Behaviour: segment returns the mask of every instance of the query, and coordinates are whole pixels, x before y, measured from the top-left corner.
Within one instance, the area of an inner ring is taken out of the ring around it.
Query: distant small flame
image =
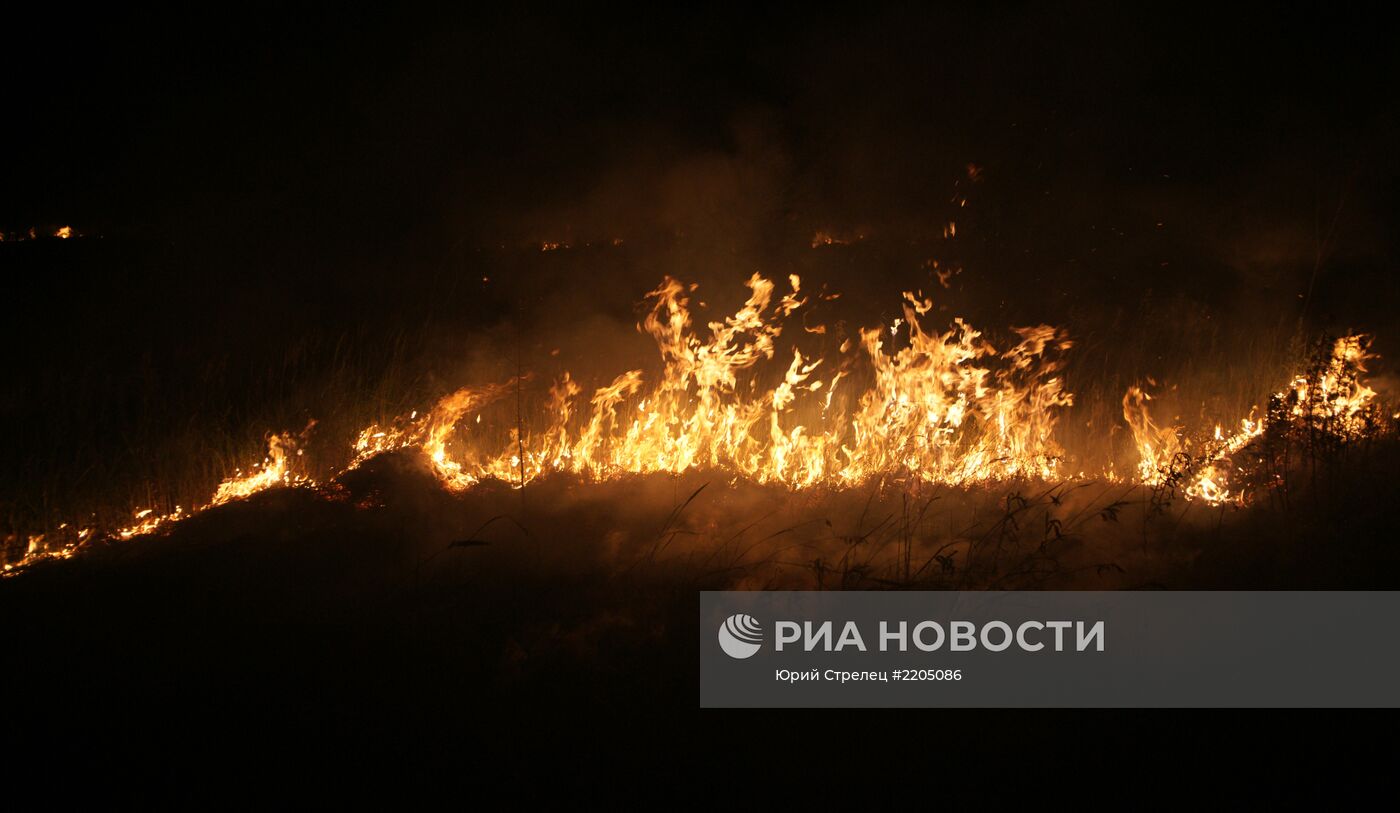
[[[865,240],[865,235],[860,233],[839,235],[826,230],[818,230],[814,234],[810,244],[812,248],[837,245],[848,246]]]

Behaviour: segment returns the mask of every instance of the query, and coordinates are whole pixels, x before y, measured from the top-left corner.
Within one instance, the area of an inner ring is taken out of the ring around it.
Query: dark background
[[[81,14],[20,10],[8,17],[0,232],[73,226],[82,238],[0,243],[0,275],[7,292],[0,356],[11,375],[0,418],[25,429],[4,451],[3,505],[11,528],[49,527],[100,506],[187,505],[262,452],[266,432],[298,429],[314,418],[336,466],[357,428],[420,408],[446,389],[537,371],[525,398],[538,398],[559,366],[590,386],[656,357],[635,328],[638,300],[666,274],[701,283],[708,319],[739,301],[748,275],[801,276],[846,296],[821,317],[846,321],[845,333],[898,316],[900,290],[932,292],[941,324],[959,314],[996,339],[1018,323],[1063,325],[1076,343],[1065,376],[1078,401],[1058,436],[1087,471],[1132,464],[1118,404],[1129,384],[1156,381],[1158,419],[1195,427],[1232,425],[1297,370],[1300,348],[1322,332],[1369,331],[1382,357],[1400,352],[1394,330],[1400,127],[1389,82],[1397,63],[1387,30],[1368,15],[1318,6],[1132,9],[1090,5],[942,7],[866,5],[840,12],[797,6],[707,10],[250,8],[211,14],[102,10]],[[1371,372],[1383,395],[1396,391],[1383,360]],[[813,249],[818,231],[858,242]],[[942,290],[929,265],[959,271]]]
[[[983,168],[984,183],[963,218],[976,271],[1011,288],[1054,292],[1150,285],[1207,294],[1304,293],[1320,252],[1328,269],[1324,297],[1387,284],[1397,203],[1396,118],[1388,81],[1396,66],[1388,32],[1370,16],[1317,6],[1224,11],[1176,6],[1155,11],[1079,5],[966,9],[874,6],[839,13],[792,6],[708,12],[408,10],[375,14],[332,6],[191,16],[161,12],[21,13],[7,22],[5,172],[0,221],[8,229],[63,222],[105,236],[173,246],[193,279],[271,286],[288,297],[354,296],[404,267],[460,262],[475,249],[523,240],[671,237],[677,231],[751,261],[771,259],[822,226],[901,239],[940,232],[968,163]]]
[[[1174,407],[1232,417],[1277,386],[1284,345],[1322,331],[1369,330],[1383,356],[1396,355],[1396,229],[1400,206],[1394,34],[1377,15],[1319,5],[1250,8],[978,5],[974,8],[862,4],[857,8],[483,10],[415,7],[369,12],[330,5],[165,10],[7,8],[1,52],[0,232],[74,226],[82,239],[0,243],[4,302],[0,420],[13,429],[0,455],[0,524],[15,535],[90,511],[206,499],[216,481],[260,454],[265,434],[321,419],[320,437],[343,453],[346,429],[422,406],[443,389],[543,361],[556,346],[585,371],[622,370],[638,299],[665,274],[702,281],[726,305],[750,273],[798,273],[848,293],[850,317],[868,323],[897,314],[898,291],[919,286],[990,331],[1037,320],[1066,326],[1078,343],[1068,377],[1081,402],[1074,425],[1103,437],[1127,384],[1148,377],[1195,390]],[[1136,797],[1225,765],[1234,784],[1243,759],[1303,747],[1249,720],[1242,748],[1202,757],[1228,738],[1148,716],[975,715],[928,724],[847,714],[811,740],[784,721],[693,716],[693,590],[641,594],[681,625],[676,648],[622,641],[629,658],[574,684],[543,667],[531,682],[451,681],[495,666],[472,641],[516,635],[510,612],[547,623],[585,609],[596,586],[489,584],[494,592],[445,591],[430,602],[339,596],[336,569],[390,578],[343,551],[373,529],[358,518],[297,545],[261,529],[182,555],[201,524],[126,569],[52,569],[12,583],[4,726],[14,751],[43,766],[49,792],[132,782],[149,798],[193,776],[222,793],[237,772],[328,782],[349,793],[409,765],[417,787],[541,791],[563,772],[605,792],[682,774],[719,756],[730,770],[787,755],[805,786],[877,778],[987,800],[1078,732],[1088,772],[1127,754]],[[276,513],[268,502],[311,499],[296,491],[235,508],[254,528],[293,533],[302,505]],[[1313,783],[1316,768],[1271,761],[1268,786]],[[837,762],[864,753],[918,762],[869,774]],[[854,246],[810,247],[819,231],[866,237]],[[1319,739],[1360,764],[1370,744]],[[987,764],[1008,767],[991,785],[963,781]],[[943,292],[926,263],[964,269]],[[629,743],[621,764],[600,741]]]

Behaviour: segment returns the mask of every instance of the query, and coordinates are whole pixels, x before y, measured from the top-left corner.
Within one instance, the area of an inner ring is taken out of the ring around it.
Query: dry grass
[[[163,286],[158,278],[120,295],[147,305],[137,313],[153,325],[145,332],[130,331],[131,314],[107,311],[107,291],[96,292],[61,341],[30,332],[8,344],[23,388],[4,405],[13,434],[0,469],[0,530],[8,540],[5,557],[13,560],[29,534],[50,533],[62,522],[118,527],[139,507],[163,511],[204,502],[222,478],[262,457],[268,432],[299,429],[315,419],[305,460],[310,475],[323,482],[348,461],[350,440],[363,427],[423,407],[447,390],[471,381],[504,380],[520,365],[538,371],[499,420],[513,424],[517,408],[528,415],[543,407],[552,371],[573,361],[550,352],[595,327],[537,327],[550,313],[529,314],[508,306],[515,293],[488,296],[466,283],[536,258],[496,258],[480,268],[405,280],[413,296],[369,310],[300,312],[293,302],[268,309],[266,291],[235,293],[247,306],[244,320],[193,320],[204,292]],[[664,529],[652,555],[661,559],[702,539],[710,567],[753,570],[748,581],[827,587],[866,584],[897,586],[1036,585],[1092,573],[1112,582],[1125,557],[1172,544],[1151,527],[1187,509],[1160,495],[1101,484],[1026,483],[954,495],[886,481],[846,494],[791,493],[778,489],[731,487],[723,478],[699,473],[671,479],[673,517],[638,526]],[[1136,460],[1121,418],[1121,395],[1129,383],[1154,377],[1164,417],[1197,426],[1236,420],[1278,387],[1299,354],[1298,326],[1288,320],[1233,322],[1187,298],[1164,300],[1148,292],[1130,306],[1107,306],[1064,315],[1075,341],[1065,375],[1077,401],[1057,427],[1070,472],[1129,471]],[[761,511],[734,511],[734,526],[703,532],[689,526],[717,496],[733,492],[768,495]],[[525,526],[560,487],[540,483],[499,508]],[[758,544],[746,557],[774,548],[761,567],[738,553]],[[547,520],[535,535],[547,541],[554,530]],[[504,313],[532,327],[495,322]],[[558,262],[594,263],[606,258],[587,256]],[[562,277],[586,271],[581,265],[556,271]],[[636,532],[619,518],[612,523],[625,535]],[[786,526],[772,527],[767,512],[786,519]],[[600,498],[623,486],[598,485]],[[687,506],[682,498],[708,482]],[[1106,505],[1107,516],[1083,505]]]

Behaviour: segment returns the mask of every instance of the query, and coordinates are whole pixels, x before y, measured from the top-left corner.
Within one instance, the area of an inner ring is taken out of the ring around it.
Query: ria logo
[[[746,659],[756,654],[762,645],[763,637],[761,625],[754,617],[740,612],[728,617],[719,628],[718,639],[721,647],[726,654],[735,659]]]

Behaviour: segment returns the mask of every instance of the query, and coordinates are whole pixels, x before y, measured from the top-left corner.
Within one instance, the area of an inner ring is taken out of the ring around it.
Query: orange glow
[[[1146,403],[1152,399],[1140,387],[1132,386],[1123,399],[1123,416],[1132,432],[1139,455],[1138,480],[1146,486],[1162,487],[1173,474],[1180,475],[1186,496],[1215,504],[1244,502],[1245,494],[1231,490],[1232,457],[1269,429],[1268,418],[1259,418],[1257,406],[1230,432],[1216,425],[1212,437],[1193,450],[1180,427],[1161,427],[1153,421]],[[1357,438],[1368,432],[1367,416],[1377,395],[1362,379],[1369,355],[1369,336],[1351,335],[1335,340],[1328,357],[1318,366],[1294,377],[1285,389],[1274,394],[1271,402],[1279,407],[1272,420],[1284,422],[1305,421],[1313,430],[1342,438]]]
[[[1013,328],[1014,340],[997,345],[960,317],[941,328],[933,326],[934,301],[919,292],[904,292],[898,318],[857,330],[827,355],[828,327],[805,319],[809,298],[796,274],[782,287],[756,273],[747,280],[748,297],[734,313],[697,326],[690,305],[697,286],[668,277],[649,293],[638,329],[656,343],[659,373],[631,369],[590,390],[564,371],[548,387],[548,406],[526,418],[517,403],[512,427],[482,419],[497,402],[517,397],[528,374],[507,381],[459,388],[427,409],[361,429],[352,442],[344,472],[390,450],[418,450],[444,486],[458,491],[493,478],[519,488],[544,475],[563,472],[591,482],[641,474],[711,470],[733,480],[778,484],[793,489],[854,487],[874,480],[964,486],[1019,480],[1090,479],[1093,475],[1065,468],[1055,425],[1074,399],[1062,376],[1063,356],[1073,345],[1064,330],[1048,325]],[[1121,402],[1139,459],[1134,481],[1148,487],[1179,486],[1187,498],[1218,504],[1243,502],[1231,458],[1265,432],[1267,421],[1255,413],[1193,445],[1180,427],[1160,425],[1149,412],[1150,394],[1134,385]],[[276,487],[313,486],[301,449],[303,433],[271,435],[263,460],[228,476],[203,504],[167,510],[137,509],[121,528],[69,527],[29,538],[25,556],[2,571],[9,575],[43,558],[65,558],[94,538],[126,540],[166,529],[193,514]],[[1364,433],[1375,393],[1359,378],[1369,357],[1365,336],[1338,339],[1329,358],[1274,396],[1289,420],[1313,415],[1340,433]],[[794,344],[779,350],[784,333]],[[1110,466],[1100,477],[1116,479]]]

